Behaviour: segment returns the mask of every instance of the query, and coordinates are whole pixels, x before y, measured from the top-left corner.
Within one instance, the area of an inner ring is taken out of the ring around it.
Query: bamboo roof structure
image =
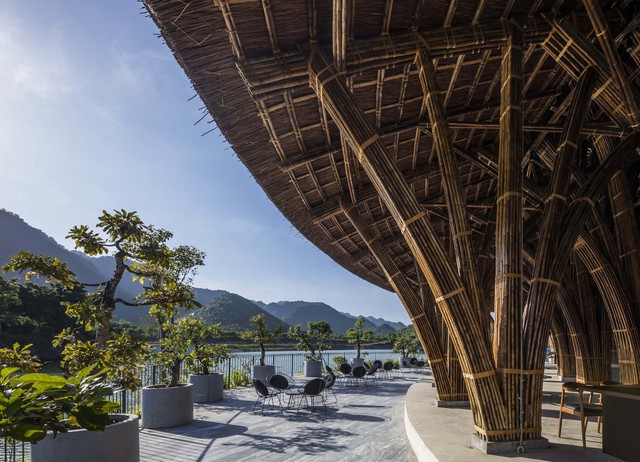
[[[415,267],[400,232],[350,150],[343,145],[334,123],[319,106],[306,74],[306,66],[297,45],[315,39],[330,52],[333,43],[332,2],[234,0],[224,1],[148,1],[144,2],[222,133],[275,205],[305,237],[349,271],[381,287],[390,289],[388,281],[339,207],[339,197],[346,196],[367,214],[403,273],[415,280]],[[369,1],[356,3],[347,22],[348,29],[340,51],[349,85],[373,123],[444,242],[448,239],[448,219],[440,173],[414,59],[416,45],[412,30],[424,31],[426,41],[436,38],[438,45],[431,45],[456,147],[473,235],[479,239],[484,234],[498,182],[490,167],[495,164],[498,120],[501,49],[505,37],[500,16],[524,15],[528,30],[525,52],[525,127],[529,148],[523,164],[527,179],[544,189],[549,177],[548,168],[539,159],[539,152],[555,147],[565,107],[573,82],[570,66],[581,59],[562,50],[568,44],[561,31],[561,21],[576,21],[588,41],[592,29],[579,1],[561,2],[557,20],[551,10],[557,2],[446,1],[426,2]],[[606,108],[594,113],[585,127],[581,162],[586,170],[592,166],[590,138],[604,136],[619,139],[629,128]],[[626,44],[630,68],[640,60],[637,31],[618,38]],[[539,210],[540,201],[529,197],[524,207],[530,215]],[[625,22],[613,11],[615,30],[624,30]],[[613,95],[612,109],[621,103],[620,95]],[[567,63],[555,60],[561,53]],[[546,51],[553,46],[556,53]]]
[[[541,388],[540,364],[549,336],[567,371],[575,370],[579,380],[593,382],[606,372],[610,342],[617,350],[624,382],[640,381],[640,342],[637,331],[640,314],[640,113],[640,3],[632,1],[564,0],[366,0],[144,0],[145,6],[221,132],[270,199],[300,233],[347,270],[400,296],[417,328],[438,381],[440,398],[469,396],[478,434],[487,440],[514,439],[514,426],[533,439],[539,434],[539,415],[518,424],[517,371],[531,378],[528,405],[535,409]],[[438,361],[460,362],[460,373],[456,377]],[[495,312],[495,336],[490,339],[490,311]]]

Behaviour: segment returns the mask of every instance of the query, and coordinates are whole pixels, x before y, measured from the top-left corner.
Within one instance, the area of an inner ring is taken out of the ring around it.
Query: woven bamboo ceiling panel
[[[572,178],[567,178],[576,190],[598,165],[600,146],[614,145],[633,128],[633,116],[627,109],[623,93],[617,87],[582,1],[399,0],[287,0],[144,0],[146,7],[224,136],[271,200],[299,232],[346,269],[383,288],[391,288],[367,246],[344,213],[341,204],[354,204],[401,271],[412,281],[417,282],[416,265],[401,232],[335,122],[323,107],[322,95],[312,89],[303,47],[316,43],[335,66],[344,81],[423,208],[446,249],[453,251],[447,206],[424,93],[415,60],[420,48],[428,50],[435,64],[437,84],[441,92],[459,165],[460,179],[466,195],[467,214],[477,250],[492,240],[484,241],[496,195],[502,54],[510,18],[522,26],[524,37],[524,110],[525,240],[534,245],[557,145],[579,75],[590,64],[597,70],[597,79]],[[600,2],[634,96],[640,83],[640,22],[637,2]],[[638,162],[627,172],[633,195],[638,193]]]

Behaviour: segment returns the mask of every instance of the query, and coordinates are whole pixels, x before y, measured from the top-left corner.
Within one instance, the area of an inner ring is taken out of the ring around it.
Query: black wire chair
[[[310,407],[310,399],[312,410],[315,410],[315,401],[318,397],[320,399],[325,410],[326,410],[326,404],[324,395],[325,381],[321,378],[316,378],[311,380],[297,390],[288,390],[284,392],[289,397],[288,408],[295,407],[297,411],[301,410],[303,401],[306,405],[306,407]],[[296,404],[296,399],[297,401],[297,407]]]
[[[365,377],[367,371],[366,370],[363,366],[358,366],[353,369],[352,373],[354,386],[366,385],[366,381],[364,377]]]
[[[378,365],[374,363],[372,367],[367,371],[365,377],[364,376],[365,382],[365,387],[369,381],[371,381],[375,384],[377,384],[377,376],[376,374],[378,370]]]
[[[283,393],[287,389],[291,388],[289,381],[286,377],[280,374],[276,374],[271,376],[269,380],[271,387],[279,393]]]
[[[343,385],[348,386],[348,385],[353,378],[352,372],[352,368],[348,363],[344,363],[340,365],[340,375],[336,377],[343,381]]]
[[[278,408],[281,412],[283,411],[282,404],[280,397],[280,391],[276,390],[270,390],[264,383],[259,380],[253,379],[253,385],[256,392],[257,398],[255,405],[254,403],[253,411],[255,414],[255,409],[259,402],[262,402],[262,414],[264,414],[264,409],[266,401],[270,401],[272,407],[276,407],[274,404],[274,397],[278,402]]]
[[[325,385],[324,389],[324,393],[325,403],[326,401],[328,396],[328,392],[331,392],[333,394],[335,401],[336,405],[338,403],[337,396],[334,390],[333,391],[333,386],[336,382],[336,378],[335,374],[331,371],[324,377]]]

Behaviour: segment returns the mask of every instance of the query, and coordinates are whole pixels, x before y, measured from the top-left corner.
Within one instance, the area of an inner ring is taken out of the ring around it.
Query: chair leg
[[[564,412],[560,411],[559,420],[559,426],[558,433],[558,437],[561,437],[561,433],[563,417],[563,413]]]
[[[583,443],[583,448],[586,449],[586,429],[585,418],[581,418],[582,439]]]
[[[597,432],[600,433],[601,433],[601,424],[602,416],[598,416],[597,423]]]

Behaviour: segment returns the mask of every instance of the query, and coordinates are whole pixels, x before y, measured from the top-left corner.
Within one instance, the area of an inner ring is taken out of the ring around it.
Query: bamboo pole
[[[523,112],[523,36],[521,26],[513,22],[509,22],[509,36],[503,52],[501,73],[500,137],[499,141],[498,184],[496,207],[494,309],[495,314],[493,344],[493,353],[498,372],[507,409],[508,428],[518,429],[520,414],[520,375],[521,365],[522,285],[523,208],[522,203]]]
[[[499,440],[506,437],[499,431],[494,435],[493,431],[505,429],[505,408],[499,390],[495,371],[489,350],[484,340],[484,333],[477,324],[474,308],[454,265],[450,262],[435,231],[426,219],[426,215],[375,131],[353,95],[339,78],[339,74],[320,49],[304,43],[300,47],[308,67],[309,81],[320,102],[324,106],[357,155],[360,163],[402,232],[412,253],[432,291],[454,343],[462,368],[478,433],[490,440]]]
[[[458,271],[469,294],[477,315],[477,322],[480,324],[486,319],[482,310],[481,296],[476,265],[476,258],[472,240],[472,234],[467,219],[465,195],[460,176],[460,170],[449,130],[444,103],[437,83],[435,67],[428,51],[422,46],[416,56],[416,63],[429,117],[433,131],[433,136],[444,187],[444,194],[450,222],[451,235],[453,242]]]
[[[342,210],[367,246],[373,256],[406,309],[415,327],[427,357],[433,377],[439,399],[446,401],[454,400],[443,354],[438,341],[437,328],[431,323],[431,317],[426,314],[427,308],[417,296],[415,291],[406,278],[400,271],[378,237],[373,235],[371,231],[372,227],[366,224],[363,218],[358,212],[357,206],[342,200],[340,202]]]

